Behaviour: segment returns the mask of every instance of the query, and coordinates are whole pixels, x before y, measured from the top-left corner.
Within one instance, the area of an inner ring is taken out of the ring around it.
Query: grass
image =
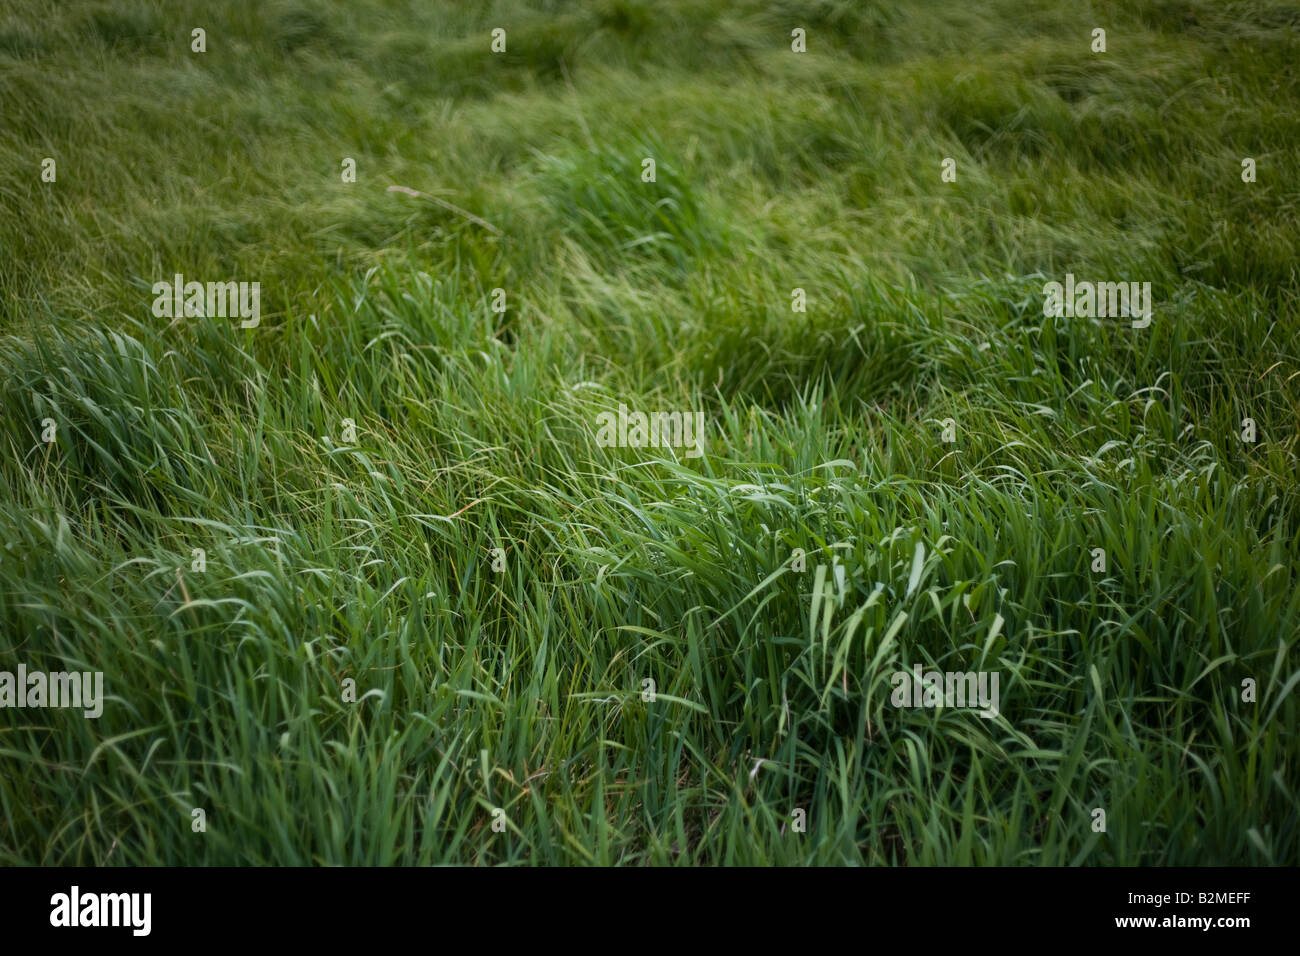
[[[16,0],[0,27],[0,669],[103,671],[108,699],[98,720],[65,709],[0,709],[0,861],[10,865],[419,864],[1293,865],[1300,861],[1299,683],[1300,154],[1300,6],[1275,0],[1102,2],[491,2],[68,3]],[[151,285],[173,276],[261,282],[261,323],[153,317]],[[892,707],[890,674],[914,667],[1000,673],[1001,713]],[[601,446],[595,417],[618,407],[704,411],[706,454]],[[1079,279],[1152,282],[1153,322],[1043,317],[1044,282]],[[507,53],[489,53],[492,28],[507,29]],[[807,29],[808,53],[790,52],[792,28]],[[191,53],[190,30],[202,26],[208,52]]]

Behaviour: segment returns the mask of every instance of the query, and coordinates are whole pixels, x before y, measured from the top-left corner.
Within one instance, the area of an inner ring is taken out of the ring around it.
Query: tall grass
[[[1283,2],[648,3],[106,3],[17,0],[0,30],[0,669],[104,671],[108,698],[99,720],[69,709],[0,709],[0,861],[11,864],[1294,864],[1300,860],[1297,759],[1300,341],[1296,8]],[[1153,282],[1153,324],[1043,317],[1042,285],[1064,277]],[[153,317],[151,284],[172,277],[261,281],[262,323]],[[600,445],[595,416],[618,407],[706,411],[706,455]],[[890,675],[914,667],[1001,674],[1000,714],[892,707]],[[1108,53],[1089,52],[1093,27],[1107,28]],[[793,27],[808,30],[808,54],[790,52]],[[507,54],[488,52],[496,26],[508,30]],[[192,28],[206,28],[208,53],[190,52]],[[1241,158],[1257,159],[1258,182],[1242,183]]]

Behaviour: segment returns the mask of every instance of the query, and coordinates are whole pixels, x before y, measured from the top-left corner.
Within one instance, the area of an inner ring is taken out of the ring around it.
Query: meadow
[[[858,0],[114,1],[12,0],[0,16],[0,671],[103,672],[103,711],[0,706],[0,862],[9,865],[1294,865],[1300,861],[1300,445],[1300,4],[1278,0]],[[174,278],[260,284],[259,319],[157,314],[153,286]],[[1086,281],[1150,283],[1151,322],[1043,311],[1045,284]],[[998,710],[895,705],[893,676],[916,671],[997,673]],[[598,440],[599,421],[621,409],[703,416],[701,455],[664,443]]]

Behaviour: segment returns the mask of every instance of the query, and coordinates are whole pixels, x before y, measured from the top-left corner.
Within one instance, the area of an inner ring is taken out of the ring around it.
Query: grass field
[[[12,2],[0,22],[0,670],[103,672],[104,710],[0,708],[0,862],[7,864],[1254,864],[1300,863],[1300,443],[1300,4],[1271,0],[852,2],[845,0],[600,0],[596,2]],[[1076,280],[1151,283],[1151,322],[1044,315],[1044,284]],[[914,669],[998,674],[999,711],[895,706],[893,675]],[[703,454],[599,441],[597,417],[619,409],[703,413]],[[155,315],[154,283],[259,282],[260,320]]]

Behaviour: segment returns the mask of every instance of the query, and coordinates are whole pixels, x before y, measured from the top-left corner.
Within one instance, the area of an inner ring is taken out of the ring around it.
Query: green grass
[[[0,862],[8,864],[1295,864],[1300,861],[1300,663],[1300,214],[1300,6],[1278,0],[852,2],[402,2],[15,2],[0,30],[0,670],[103,670],[108,699],[97,721],[70,710],[0,709]],[[705,411],[706,455],[599,446],[595,416],[618,407]],[[1071,272],[1081,279],[1152,282],[1153,323],[1043,317],[1043,284]],[[890,674],[913,667],[1000,673],[1001,714],[892,707]],[[178,272],[201,281],[260,281],[262,323],[153,317],[151,285]],[[492,28],[507,29],[507,54],[488,52]],[[808,53],[790,52],[792,28],[808,30]],[[207,29],[207,53],[189,51],[193,27]],[[1242,157],[1258,161],[1258,182],[1241,182]],[[341,182],[342,158],[357,159],[358,182]],[[1088,49],[1096,26],[1108,30],[1105,55]]]

